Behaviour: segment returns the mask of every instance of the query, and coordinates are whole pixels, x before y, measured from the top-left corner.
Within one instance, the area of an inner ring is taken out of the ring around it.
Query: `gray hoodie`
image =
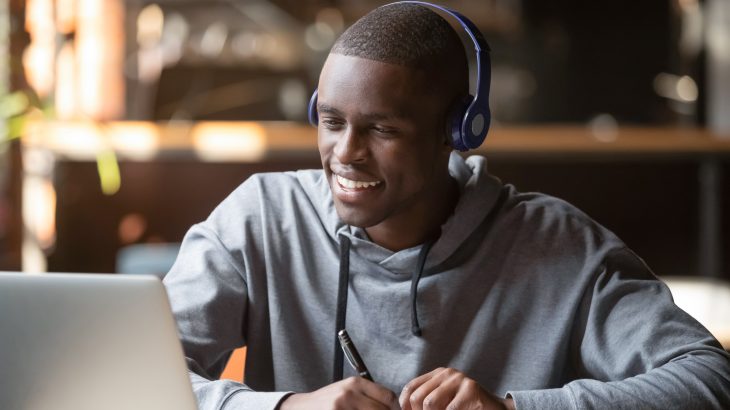
[[[368,240],[365,230],[343,224],[336,214],[329,188],[321,170],[253,175],[222,202],[206,221],[192,227],[184,239],[178,259],[165,280],[191,371],[191,378],[201,409],[273,409],[287,392],[310,392],[333,382],[338,286],[342,269],[347,269],[346,327],[376,382],[398,393],[410,379],[441,366],[458,369],[498,396],[512,395],[518,409],[655,409],[730,408],[730,363],[726,353],[706,329],[673,304],[668,288],[613,234],[567,203],[545,195],[520,193],[487,173],[485,159],[475,155],[466,160],[453,154],[449,171],[460,185],[460,197],[454,213],[442,227],[441,237],[425,252],[423,245],[393,253]],[[248,346],[244,385],[229,381],[215,381],[234,347]],[[414,271],[422,276],[413,293]],[[355,375],[345,362],[344,377]],[[420,268],[418,256],[427,256]]]

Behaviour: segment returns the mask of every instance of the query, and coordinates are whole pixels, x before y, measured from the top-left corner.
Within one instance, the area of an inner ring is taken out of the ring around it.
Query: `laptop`
[[[48,274],[36,275],[0,272],[0,410],[74,410],[123,409],[128,410],[197,409],[176,327],[164,287],[157,277],[138,275],[80,274]]]

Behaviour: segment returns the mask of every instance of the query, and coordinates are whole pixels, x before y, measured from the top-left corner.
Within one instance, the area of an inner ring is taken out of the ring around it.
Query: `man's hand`
[[[279,408],[280,410],[299,409],[310,409],[314,410],[331,409],[335,410],[356,409],[371,410],[396,410],[400,409],[396,395],[391,391],[381,386],[360,377],[352,377],[329,385],[310,393],[294,394],[284,399]]]
[[[403,410],[454,410],[459,409],[514,410],[514,405],[512,399],[501,399],[485,391],[476,382],[457,370],[449,368],[439,368],[428,373],[415,378],[404,387],[400,396],[399,401]]]

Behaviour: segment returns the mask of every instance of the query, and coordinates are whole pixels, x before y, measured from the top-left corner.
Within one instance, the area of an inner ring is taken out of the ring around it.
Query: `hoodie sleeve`
[[[194,392],[201,410],[212,409],[275,409],[279,403],[290,392],[257,392],[245,385],[227,380],[217,380],[233,350],[246,344],[245,332],[248,297],[246,278],[242,265],[234,261],[231,253],[225,247],[216,233],[204,223],[193,226],[184,238],[177,260],[164,280],[178,328],[189,369]]]
[[[518,410],[535,409],[724,409],[730,407],[730,360],[716,339],[694,319],[675,305],[668,288],[654,277],[641,260],[628,249],[623,248],[609,254],[600,268],[592,285],[585,293],[574,330],[571,365],[578,377],[561,388],[542,390],[509,392]]]

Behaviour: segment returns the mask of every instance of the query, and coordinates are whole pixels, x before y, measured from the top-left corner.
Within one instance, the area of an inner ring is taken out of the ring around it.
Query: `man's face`
[[[350,56],[331,54],[325,64],[319,82],[318,111],[319,115],[318,144],[324,171],[328,179],[338,214],[345,223],[365,228],[385,223],[396,222],[391,226],[408,227],[420,222],[433,206],[433,202],[444,198],[438,198],[448,178],[448,159],[451,149],[445,141],[444,118],[448,103],[438,96],[432,81],[424,72],[401,66]]]

